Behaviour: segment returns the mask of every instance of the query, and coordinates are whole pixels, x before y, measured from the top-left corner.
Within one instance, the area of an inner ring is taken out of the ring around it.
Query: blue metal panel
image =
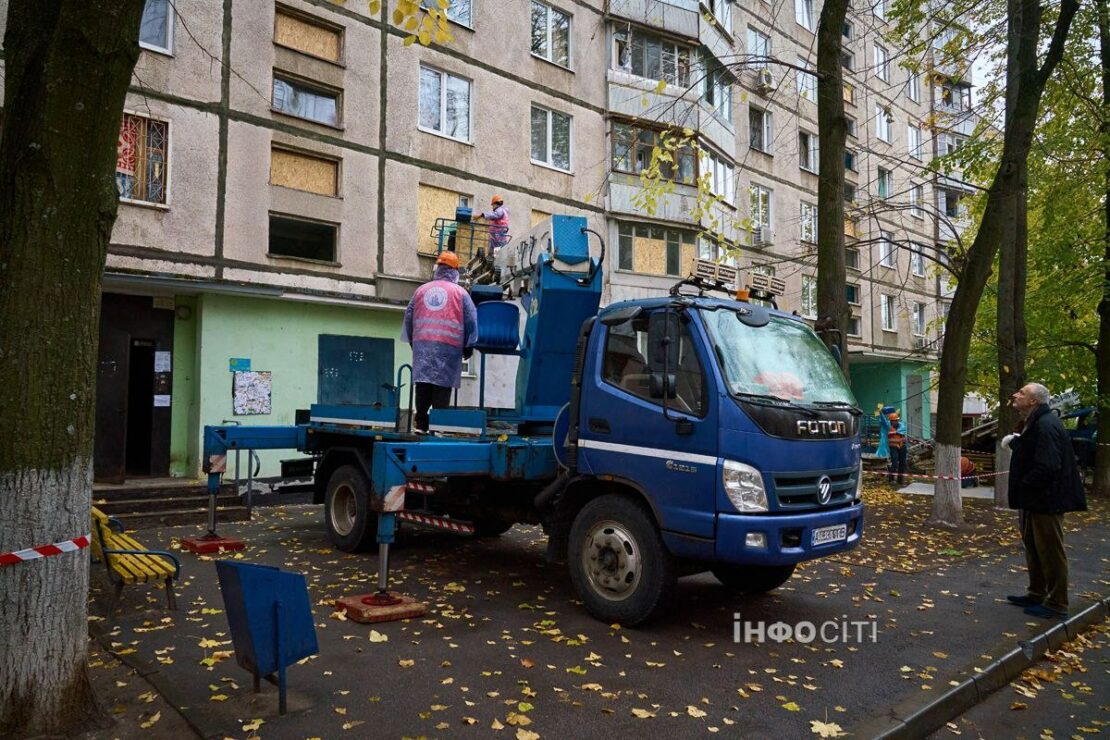
[[[312,404],[310,408],[310,425],[315,428],[322,428],[334,431],[349,431],[356,429],[374,431],[391,431],[395,430],[397,411],[396,407],[379,407],[360,405],[338,405]]]
[[[488,354],[515,354],[519,341],[519,308],[513,303],[498,301],[485,301],[477,305],[478,331],[478,341],[475,349]]]
[[[322,404],[380,404],[388,406],[397,404],[389,388],[393,383],[394,363],[394,339],[322,334],[318,338],[318,384],[317,401]]]
[[[559,260],[567,264],[578,265],[589,260],[588,242],[583,230],[588,225],[585,217],[557,215],[551,217],[551,236],[554,254]]]
[[[429,413],[429,423],[432,431],[464,434],[485,435],[487,423],[486,412],[478,409],[460,408],[447,408],[445,409],[431,409]]]
[[[305,579],[302,574],[282,571],[274,567],[218,559],[216,566],[227,617],[232,635],[236,659],[240,666],[255,674],[266,676],[319,651]]]
[[[296,426],[227,426],[204,426],[204,458],[206,467],[211,455],[225,454],[230,449],[295,449],[303,446],[305,435],[304,427]]]

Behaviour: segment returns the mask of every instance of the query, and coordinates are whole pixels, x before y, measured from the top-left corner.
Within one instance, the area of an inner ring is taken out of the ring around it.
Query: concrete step
[[[177,496],[170,498],[151,498],[153,497],[102,500],[94,498],[95,505],[104,513],[118,518],[120,514],[141,513],[151,513],[186,509],[190,510],[199,508],[207,510],[209,503],[209,495],[193,495],[191,496]],[[221,509],[242,505],[239,497],[229,493],[224,493],[217,497],[217,508]]]
[[[93,496],[93,501],[105,501],[151,499],[172,499],[183,497],[207,496],[207,487],[201,483],[196,485],[137,485],[115,486],[94,485]],[[234,493],[234,486],[230,484],[221,485],[221,494]]]
[[[190,508],[150,512],[113,514],[121,523],[126,530],[134,530],[187,525],[204,525],[207,521],[207,507],[203,508]],[[248,521],[250,517],[249,511],[243,506],[234,506],[217,509],[217,522],[227,522]]]

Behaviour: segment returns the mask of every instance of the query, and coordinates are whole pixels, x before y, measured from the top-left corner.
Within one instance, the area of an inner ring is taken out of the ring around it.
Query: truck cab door
[[[659,308],[614,325],[597,327],[602,331],[591,351],[585,375],[579,415],[579,457],[584,469],[629,483],[647,495],[663,530],[706,538],[714,537],[718,453],[716,394],[711,392],[704,335],[689,315]],[[670,354],[663,353],[658,332],[663,321],[668,322]],[[661,365],[665,356],[668,361],[665,374]]]

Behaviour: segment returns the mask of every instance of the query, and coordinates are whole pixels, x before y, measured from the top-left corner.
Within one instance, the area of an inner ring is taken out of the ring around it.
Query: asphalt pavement
[[[427,603],[430,613],[422,619],[367,626],[334,618],[332,604],[339,597],[374,590],[377,554],[340,554],[328,542],[319,505],[256,509],[254,522],[222,526],[221,534],[241,536],[250,546],[235,558],[303,573],[307,579],[321,652],[289,670],[289,713],[278,717],[276,689],[264,683],[261,695],[252,694],[250,674],[235,664],[213,560],[184,553],[177,612],[165,612],[162,591],[151,586],[128,587],[114,617],[105,619],[100,603],[109,586],[94,568],[94,628],[122,659],[138,666],[203,736],[222,737],[328,738],[339,737],[590,737],[651,732],[686,738],[718,733],[754,738],[806,737],[858,728],[911,697],[937,695],[1049,625],[1003,603],[1004,595],[1024,588],[1024,560],[1004,516],[987,511],[966,548],[958,534],[937,539],[921,528],[928,499],[905,496],[912,511],[874,506],[860,551],[807,564],[781,589],[764,596],[735,595],[706,574],[681,579],[673,608],[648,627],[633,629],[599,623],[577,603],[564,566],[546,563],[541,530],[519,525],[500,538],[479,540],[420,530],[405,530],[392,554],[392,586]],[[1108,519],[1102,514],[1073,519],[1066,539],[1072,566],[1073,612],[1108,593]],[[175,548],[177,538],[198,534],[194,527],[141,531],[136,537],[149,548]],[[816,638],[776,642],[784,628],[813,624]],[[1041,704],[1001,713],[1030,723],[1051,692],[1042,692]],[[736,643],[733,637],[757,636],[762,622],[766,641]],[[967,714],[992,711],[994,698]]]

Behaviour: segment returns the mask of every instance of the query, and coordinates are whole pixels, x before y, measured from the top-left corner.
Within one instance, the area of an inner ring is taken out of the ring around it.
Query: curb
[[[1040,661],[1046,651],[1059,649],[1064,643],[1077,637],[1081,631],[1110,617],[1110,597],[1103,597],[1079,613],[1026,640],[1019,641],[1018,646],[992,662],[980,672],[952,687],[936,698],[923,700],[914,695],[894,706],[885,714],[854,728],[850,733],[856,736],[887,740],[924,737],[966,712],[1015,679],[1025,670]]]
[[[135,653],[120,655],[111,647],[112,639],[105,629],[97,623],[89,623],[89,632],[106,652],[135,671],[138,677],[147,682],[184,720],[200,739],[214,740],[237,735],[239,728],[229,732],[218,727],[204,711],[188,706],[174,684],[167,675],[161,672],[160,667]]]

